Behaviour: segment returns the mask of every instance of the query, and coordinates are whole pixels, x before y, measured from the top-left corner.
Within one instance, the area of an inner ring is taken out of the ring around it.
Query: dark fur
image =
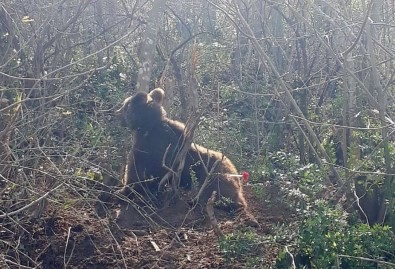
[[[124,194],[129,194],[128,185],[133,185],[136,191],[142,194],[146,194],[148,189],[150,194],[154,194],[157,190],[160,181],[167,171],[162,164],[166,150],[168,150],[165,163],[170,168],[175,157],[182,144],[184,137],[184,124],[167,118],[166,113],[162,106],[162,102],[164,97],[164,93],[162,89],[156,89],[148,94],[140,92],[131,97],[127,98],[124,102],[122,108],[118,111],[124,126],[129,127],[132,131],[134,144],[129,156],[124,182],[125,187],[123,191]],[[210,183],[202,194],[199,202],[205,204],[213,191],[216,190],[219,195],[228,198],[232,201],[233,209],[245,209],[247,205],[242,193],[242,186],[237,178],[227,176],[224,174],[237,174],[237,170],[230,160],[220,153],[205,148],[201,146],[192,144],[191,148],[186,156],[185,165],[181,177],[180,186],[189,190],[192,186],[191,170],[193,170],[199,183],[202,184],[207,176],[204,167],[201,162],[199,155],[206,164],[209,171],[217,159],[219,162]],[[152,178],[149,182],[145,180]]]

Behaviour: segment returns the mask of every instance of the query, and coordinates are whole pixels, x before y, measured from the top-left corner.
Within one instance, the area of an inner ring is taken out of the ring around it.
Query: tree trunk
[[[271,44],[272,48],[271,51],[273,59],[273,62],[276,68],[280,75],[284,75],[284,57],[282,51],[280,39],[281,40],[284,38],[283,33],[283,20],[282,15],[279,10],[280,9],[280,5],[272,8],[272,18],[271,22],[272,32],[273,39],[276,40]],[[284,140],[285,134],[285,125],[281,122],[284,117],[284,102],[276,102],[275,108],[276,117],[273,128],[271,131],[271,135],[273,139],[271,139],[272,143],[270,143],[270,151],[275,151],[280,149]]]
[[[368,21],[367,26],[367,43],[366,43],[368,59],[370,63],[370,69],[371,87],[378,97],[379,111],[379,116],[381,123],[382,148],[383,148],[385,168],[384,185],[384,189],[375,195],[382,197],[373,197],[373,199],[380,199],[379,208],[374,209],[379,212],[379,213],[374,223],[383,223],[388,209],[392,210],[393,206],[393,200],[389,198],[392,196],[391,189],[391,182],[394,177],[390,174],[393,174],[392,164],[388,139],[389,130],[386,121],[386,111],[388,106],[387,101],[387,92],[381,85],[377,62],[374,50],[374,41],[376,38],[373,23],[379,21],[380,19],[378,11],[382,6],[382,1],[373,1],[372,4],[371,20]],[[388,206],[386,201],[392,201]]]
[[[145,35],[141,44],[140,45],[140,55],[139,53],[140,64],[137,81],[136,87],[138,91],[143,91],[148,92],[150,84],[151,77],[156,44],[157,42],[157,34],[162,18],[165,5],[165,0],[155,0],[153,2],[151,10],[148,12],[146,20],[147,20],[145,32]]]
[[[9,103],[8,99],[0,98],[0,190],[4,187],[5,183],[5,179],[9,179],[9,174],[11,167],[9,162],[10,160],[9,139],[10,137],[10,112],[9,114],[10,109],[6,107],[10,104]]]

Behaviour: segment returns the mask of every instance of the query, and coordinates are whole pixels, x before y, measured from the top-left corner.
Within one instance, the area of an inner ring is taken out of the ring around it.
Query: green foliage
[[[331,137],[328,135],[324,136],[323,143],[322,143],[324,148],[330,159],[332,163],[336,163],[336,148],[337,144],[335,144],[340,142],[336,141],[331,141],[332,137]]]
[[[257,251],[259,244],[258,238],[256,233],[251,231],[236,231],[236,232],[225,235],[225,237],[220,240],[219,244],[219,248],[223,256],[226,263],[231,264],[235,261],[243,261],[246,268],[255,268],[260,262],[259,258],[257,255]]]
[[[100,128],[95,127],[92,122],[87,122],[84,129],[84,134],[87,138],[89,142],[90,146],[95,147],[97,146],[99,141],[102,136],[102,132],[100,129]]]
[[[286,197],[288,198],[289,203],[293,203],[293,207],[295,208],[295,201],[298,201],[297,206],[298,210],[302,206],[300,202],[303,201],[303,204],[314,201],[319,193],[325,188],[324,183],[327,176],[328,172],[326,167],[320,167],[316,164],[312,163],[305,165],[299,164],[299,157],[291,153],[286,153],[282,151],[278,151],[273,153],[268,153],[268,160],[266,166],[269,170],[272,178],[277,179],[277,183]]]
[[[303,221],[299,231],[299,249],[302,254],[309,257],[314,268],[336,268],[340,260],[341,268],[370,268],[374,267],[376,263],[360,259],[340,258],[339,255],[348,255],[348,256],[373,259],[379,261],[387,260],[385,261],[395,262],[395,237],[389,226],[378,226],[370,227],[365,224],[361,224],[350,226],[347,221],[347,215],[339,209],[332,209],[326,205],[322,201],[318,203],[316,211]]]
[[[279,206],[290,209],[290,211],[296,214],[304,214],[308,212],[314,202],[327,188],[324,183],[328,173],[327,167],[320,167],[316,164],[310,164],[304,165],[299,163],[299,157],[291,153],[287,153],[282,151],[277,151],[272,153],[268,153],[263,163],[252,168],[252,179],[250,180],[255,198],[260,202],[264,203],[270,201],[269,206]]]
[[[85,170],[81,168],[77,168],[75,172],[75,175],[80,178],[85,178],[89,180],[95,181],[96,180],[100,182],[103,182],[103,175],[99,172],[101,171],[95,171],[90,169],[86,171]]]
[[[211,42],[214,40],[210,40],[206,43],[201,43],[194,48],[196,53],[200,55],[201,59],[198,64],[196,70],[196,75],[197,79],[201,82],[203,86],[210,86],[215,84],[220,81],[226,83],[230,82],[227,72],[231,59],[226,46],[221,44],[217,42]]]
[[[308,196],[314,200],[326,187],[324,183],[328,173],[328,167],[320,167],[316,164],[309,164],[299,168],[293,173],[300,177],[299,186],[302,192],[308,194]]]
[[[254,184],[253,186],[252,184],[252,189],[254,196],[254,198],[258,199],[260,202],[264,202],[268,196],[268,195],[267,191],[263,185],[259,184]]]
[[[198,179],[196,175],[196,172],[192,169],[193,167],[191,166],[189,170],[190,175],[192,180],[192,189],[197,189],[199,184]]]
[[[316,211],[311,217],[306,219],[301,226],[299,232],[300,241],[299,246],[302,252],[310,257],[317,268],[328,268],[335,265],[337,254],[344,253],[344,245],[343,238],[346,231],[346,219],[340,210],[332,210],[325,206],[323,202],[320,202]]]
[[[274,174],[278,171],[284,172],[295,171],[297,166],[299,166],[299,157],[291,153],[287,153],[283,151],[278,151],[274,152],[269,152],[268,155],[271,165],[272,163],[273,169]]]
[[[395,261],[395,236],[390,227],[388,226],[375,225],[372,227],[366,224],[362,224],[351,227],[348,231],[346,239],[346,250],[349,250],[348,256],[363,257],[379,261],[385,260],[394,263]],[[346,265],[343,267],[360,268],[371,268],[375,266],[377,262],[372,262],[355,259],[346,258],[342,258],[342,265]]]
[[[283,124],[274,123],[269,126],[270,131],[267,138],[267,146],[271,151],[280,150],[283,145],[284,140],[283,142],[284,137],[282,134],[285,132]]]
[[[227,197],[225,197],[221,196],[219,200],[216,200],[215,204],[216,206],[226,208],[231,206],[233,202],[231,198]]]

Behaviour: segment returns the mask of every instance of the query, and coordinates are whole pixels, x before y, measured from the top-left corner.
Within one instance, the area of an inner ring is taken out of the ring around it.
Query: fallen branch
[[[214,232],[217,236],[218,238],[222,238],[225,236],[219,227],[218,222],[215,216],[214,212],[214,208],[213,208],[217,192],[215,191],[214,190],[206,205],[206,211],[209,218],[209,220]]]

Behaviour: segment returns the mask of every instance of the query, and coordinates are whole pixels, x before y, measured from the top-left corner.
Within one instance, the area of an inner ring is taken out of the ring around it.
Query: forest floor
[[[245,259],[239,257],[231,260],[224,259],[224,254],[219,247],[219,240],[208,223],[198,218],[199,214],[190,214],[186,217],[188,209],[187,204],[181,201],[178,205],[172,205],[159,214],[165,219],[160,222],[155,229],[149,229],[147,224],[142,217],[135,214],[132,209],[118,208],[118,218],[99,218],[90,205],[86,202],[68,207],[54,203],[49,205],[43,215],[38,219],[31,220],[21,227],[19,237],[20,253],[8,253],[9,257],[14,256],[15,264],[35,265],[39,264],[38,268],[52,269],[65,268],[192,268],[246,268]],[[286,224],[291,221],[290,212],[280,206],[267,200],[257,198],[251,187],[247,186],[244,191],[251,212],[259,223],[259,227],[247,227],[239,218],[222,215],[216,212],[220,228],[225,235],[240,231],[252,230],[256,235],[269,236],[276,225]],[[254,268],[272,268],[282,246],[262,243],[256,251],[256,257],[259,257],[259,266]],[[8,268],[21,268],[11,264],[7,262]],[[276,192],[268,196],[276,197]]]

